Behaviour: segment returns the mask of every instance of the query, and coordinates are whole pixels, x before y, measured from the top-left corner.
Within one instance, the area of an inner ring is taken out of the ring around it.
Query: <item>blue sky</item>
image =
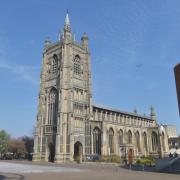
[[[173,68],[180,60],[180,0],[114,0],[94,0],[88,1],[80,0],[76,1],[66,0],[18,0],[14,1],[10,0],[1,0],[0,9],[0,79],[1,85],[0,102],[0,129],[4,129],[12,135],[16,137],[31,133],[36,119],[39,84],[39,78],[44,41],[48,36],[53,41],[57,41],[58,35],[58,31],[63,27],[66,10],[68,7],[70,14],[70,18],[72,29],[75,33],[78,42],[83,32],[87,32],[90,40],[90,46],[92,66],[93,96],[93,103],[132,112],[136,108],[140,114],[144,114],[148,115],[150,106],[153,105],[157,113],[158,123],[175,124],[180,130],[180,125],[174,77]]]

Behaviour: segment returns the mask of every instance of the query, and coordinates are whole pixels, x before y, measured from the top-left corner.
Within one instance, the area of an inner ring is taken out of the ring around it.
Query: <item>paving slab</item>
[[[46,166],[38,165],[24,164],[14,163],[4,162],[0,162],[0,172],[7,173],[40,173],[47,172],[45,173],[50,172],[59,172],[57,173],[64,172],[82,172],[83,170],[77,168],[63,167]]]

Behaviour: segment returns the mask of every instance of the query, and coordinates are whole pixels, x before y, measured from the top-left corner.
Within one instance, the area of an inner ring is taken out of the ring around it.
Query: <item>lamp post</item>
[[[125,163],[127,166],[127,157],[126,148],[126,144],[125,146]]]
[[[162,159],[164,155],[163,150],[163,142],[161,142],[165,139],[161,139],[164,137],[162,136],[164,131],[164,127],[161,125],[159,128],[159,135],[160,149],[160,158]]]
[[[126,149],[126,145],[123,145],[122,150],[123,154],[122,158],[123,157],[125,165],[127,165],[127,158]]]

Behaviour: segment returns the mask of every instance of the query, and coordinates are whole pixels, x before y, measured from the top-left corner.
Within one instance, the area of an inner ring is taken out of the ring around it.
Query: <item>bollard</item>
[[[144,169],[145,165],[143,163],[142,167],[142,171],[144,171]]]
[[[116,172],[118,172],[118,166],[116,164]]]

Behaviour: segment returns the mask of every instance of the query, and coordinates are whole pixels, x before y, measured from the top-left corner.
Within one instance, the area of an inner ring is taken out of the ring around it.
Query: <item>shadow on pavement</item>
[[[135,164],[130,167],[129,165],[124,165],[119,167],[129,170],[138,171],[150,172],[161,173],[177,174],[180,174],[180,171],[176,171],[175,169],[166,169],[162,171],[157,171],[155,167],[156,166],[147,166],[137,165]]]
[[[2,180],[6,178],[5,176],[1,175],[0,176],[0,180]]]
[[[24,180],[25,179],[23,175],[11,173],[8,173],[4,175],[0,175],[0,180],[6,180],[10,179],[15,180]]]
[[[143,166],[134,164],[130,166],[128,165],[124,165],[120,167],[122,168],[135,171],[139,171],[152,172],[156,172],[155,167],[153,166]]]

